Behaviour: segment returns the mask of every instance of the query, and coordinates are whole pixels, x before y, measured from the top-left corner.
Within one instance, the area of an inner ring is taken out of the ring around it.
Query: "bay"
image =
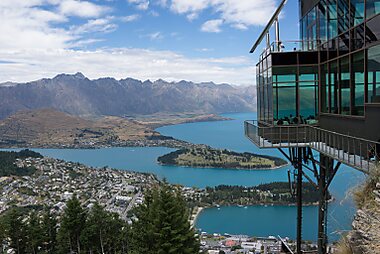
[[[197,228],[210,233],[216,233],[243,234],[259,236],[277,235],[286,236],[294,239],[296,235],[296,206],[250,206],[245,209],[237,206],[230,207],[212,208],[203,210],[196,222]],[[227,114],[223,116],[235,119],[231,121],[183,124],[174,126],[168,126],[158,129],[163,135],[170,135],[194,143],[205,143],[214,147],[229,149],[242,152],[249,152],[281,157],[285,159],[277,149],[259,149],[244,136],[244,120],[256,119],[256,113],[239,113],[237,114]],[[335,177],[330,187],[330,191],[335,199],[328,207],[328,237],[330,241],[336,241],[350,229],[352,220],[356,210],[352,197],[352,193],[358,185],[362,183],[364,176],[361,172],[346,166],[342,165]],[[246,172],[247,179],[239,179],[240,185],[248,186],[247,181],[254,183],[263,182],[287,181],[287,173],[289,166],[279,170]],[[318,208],[313,206],[303,208],[303,239],[317,241],[317,230]],[[234,171],[231,181],[241,176]]]
[[[258,184],[279,181],[287,181],[287,171],[292,169],[288,166],[275,170],[258,170],[254,171],[226,169],[181,167],[171,166],[162,166],[157,163],[157,157],[175,150],[174,149],[158,147],[144,148],[131,148],[77,149],[33,149],[47,156],[77,162],[96,167],[108,166],[121,169],[152,173],[156,174],[161,179],[166,178],[168,182],[181,184],[187,186],[203,187],[224,184],[232,185],[253,186]],[[197,228],[210,233],[219,233],[242,234],[259,236],[278,235],[295,238],[296,207],[290,206],[252,206],[245,209],[237,206],[206,209],[201,213],[196,222]],[[267,149],[260,150],[244,137],[243,121],[249,119],[256,119],[256,113],[224,114],[234,120],[229,121],[206,122],[192,123],[162,127],[157,129],[163,134],[195,143],[206,144],[216,148],[224,148],[242,152],[250,152],[283,157],[277,150]],[[356,170],[343,166],[334,179],[330,191],[336,199],[329,207],[328,214],[329,218],[328,229],[330,240],[337,240],[341,234],[350,229],[350,225],[355,209],[350,192],[356,185],[362,182],[363,175]],[[304,207],[304,239],[316,241],[317,225],[317,207]]]

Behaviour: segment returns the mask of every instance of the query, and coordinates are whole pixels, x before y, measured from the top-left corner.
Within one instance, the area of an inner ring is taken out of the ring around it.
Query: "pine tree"
[[[88,214],[84,229],[81,233],[81,242],[83,243],[85,251],[91,253],[104,253],[105,221],[108,219],[106,218],[107,214],[97,202],[92,208]]]
[[[109,250],[105,252],[107,253],[127,253],[128,251],[128,237],[129,227],[127,223],[120,218],[118,214],[114,213],[108,213],[107,228],[105,242],[106,249],[108,249]]]
[[[67,202],[67,206],[64,210],[61,220],[61,226],[58,232],[59,250],[62,253],[81,253],[81,249],[80,236],[85,224],[87,212],[81,207],[80,201],[75,196]]]
[[[95,203],[88,215],[85,227],[81,234],[81,243],[82,241],[86,252],[93,253],[120,253],[123,249],[123,243],[124,245],[124,249],[126,254],[126,245],[121,237],[124,235],[124,231],[126,226],[124,222],[120,219],[118,215],[105,211],[104,208],[97,203]]]
[[[164,183],[161,187],[155,189],[150,193],[146,197],[144,204],[137,209],[136,213],[137,221],[132,224],[132,249],[137,253],[168,254],[193,254],[199,252],[199,245],[193,229],[191,229],[189,221],[189,211],[184,200],[179,192],[173,190],[168,184]]]
[[[4,235],[9,238],[9,246],[14,249],[17,254],[25,253],[26,249],[27,238],[26,240],[27,231],[25,223],[23,221],[23,215],[21,211],[17,208],[11,208],[2,218],[4,231]]]
[[[5,227],[3,222],[4,221],[0,219],[0,249],[2,249],[3,243],[6,237],[5,232]]]
[[[42,222],[43,243],[42,248],[42,252],[50,254],[55,253],[56,248],[57,234],[57,221],[56,217],[51,214],[49,209],[46,209],[46,210],[43,215]]]
[[[154,232],[156,231],[154,221],[154,216],[157,214],[158,208],[157,208],[159,197],[158,189],[154,189],[153,191],[148,191],[145,195],[145,199],[144,204],[140,206],[135,209],[135,213],[136,219],[132,225],[131,233],[130,236],[131,248],[130,252],[133,254],[146,253],[154,253],[153,251],[156,247],[157,243],[155,240]]]
[[[27,238],[28,252],[35,254],[39,252],[40,251],[38,250],[42,248],[43,240],[43,231],[40,219],[36,211],[32,211],[29,217],[27,224]]]
[[[159,254],[179,253],[188,254],[198,253],[199,245],[194,236],[195,235],[194,231],[190,228],[189,217],[189,211],[181,195],[178,191],[174,191],[166,184],[164,184],[160,191],[161,203],[160,201],[159,218],[160,218],[159,225],[160,225],[159,232],[159,236],[160,242],[158,250]]]

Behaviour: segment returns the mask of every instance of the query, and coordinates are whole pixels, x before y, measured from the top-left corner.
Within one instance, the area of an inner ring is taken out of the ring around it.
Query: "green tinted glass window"
[[[276,76],[276,81],[279,82],[294,82],[296,81],[297,67],[273,67],[272,72],[273,70],[273,76]]]
[[[366,13],[367,19],[375,15],[380,13],[380,1],[378,0],[367,0],[366,3]]]
[[[282,120],[290,119],[296,116],[296,87],[280,87],[282,88],[278,88],[278,115],[279,119],[284,119]]]
[[[338,34],[338,18],[337,14],[336,1],[332,0],[326,0],[326,2],[328,13],[327,11],[328,17],[327,16],[328,22],[328,38],[331,39],[337,36]]]
[[[299,111],[301,119],[309,119],[315,116],[316,108],[316,89],[315,85],[310,87],[300,87],[299,89],[300,103],[300,109]]]
[[[365,7],[364,4],[364,0],[351,0],[351,15],[350,15],[352,20],[351,21],[351,26],[354,26],[359,24],[363,22],[364,20],[364,11]]]
[[[349,57],[345,57],[340,59],[340,79],[339,83],[340,89],[340,113],[345,115],[350,114],[350,78],[349,61]]]
[[[380,45],[369,48],[368,51],[368,96],[367,101],[370,103],[380,103]]]
[[[330,77],[329,81],[330,85],[329,93],[330,91],[330,97],[331,113],[338,113],[338,73],[337,66],[338,66],[336,61],[334,61],[329,64],[330,68],[329,71]]]
[[[364,52],[360,52],[355,54],[352,56],[352,63],[351,67],[353,75],[352,76],[352,84],[353,82],[352,89],[352,94],[351,98],[353,102],[353,106],[352,113],[354,115],[364,115],[364,106],[365,94],[364,92],[365,88],[364,83]]]

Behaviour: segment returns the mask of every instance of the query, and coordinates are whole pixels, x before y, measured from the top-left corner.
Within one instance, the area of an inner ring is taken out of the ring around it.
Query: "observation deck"
[[[261,54],[260,55],[260,59],[264,58],[272,53],[279,53],[300,52],[314,52],[318,51],[318,46],[321,45],[322,41],[320,40],[288,40],[286,41],[279,41],[277,42],[275,41],[268,45],[263,49]]]
[[[314,125],[290,125],[272,126],[266,125],[257,121],[245,121],[245,134],[248,139],[260,148],[282,148],[309,147],[344,164],[364,172],[368,173],[377,167],[380,161],[380,142],[376,142],[331,131],[326,130]]]

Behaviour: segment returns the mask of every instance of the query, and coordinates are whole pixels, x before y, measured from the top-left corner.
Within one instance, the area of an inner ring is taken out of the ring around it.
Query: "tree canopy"
[[[36,158],[40,158],[43,156],[40,154],[35,152],[28,149],[26,149],[18,152],[10,151],[12,152],[4,151],[0,151],[0,177],[3,176],[12,176],[10,175],[18,176],[22,176],[31,175],[36,171],[34,167],[18,167],[14,164],[17,158],[18,159],[24,159],[30,157]]]
[[[123,254],[138,254],[142,253],[157,254],[193,254],[199,252],[199,244],[194,231],[190,226],[189,219],[189,211],[184,200],[179,192],[165,183],[148,192],[145,197],[145,202],[134,210],[135,218],[131,226],[125,221],[120,218],[118,214],[107,211],[99,203],[94,203],[88,208],[84,208],[80,201],[75,196],[66,202],[66,206],[62,213],[51,213],[50,209],[16,208],[11,208],[4,214],[0,216],[0,244],[4,242],[18,254],[29,253],[33,254],[40,253],[80,253],[103,254],[108,253]]]
[[[183,198],[179,192],[173,190],[168,184],[165,183],[149,192],[146,196],[144,204],[136,209],[136,219],[132,226],[132,233],[131,237],[132,245],[132,253],[168,254],[173,253],[193,254],[199,252],[199,244],[194,231],[191,227],[189,221],[189,211]]]

